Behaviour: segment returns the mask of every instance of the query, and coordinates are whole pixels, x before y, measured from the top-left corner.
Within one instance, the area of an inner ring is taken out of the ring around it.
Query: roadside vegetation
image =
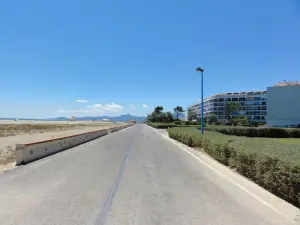
[[[157,106],[152,113],[147,116],[147,124],[155,128],[161,129],[165,129],[175,127],[183,127],[190,126],[199,127],[201,123],[197,122],[183,121],[178,118],[182,116],[182,115],[184,111],[182,107],[177,105],[174,109],[174,113],[168,112],[163,112],[163,106]]]
[[[283,138],[279,139],[273,138],[261,138],[227,135],[213,131],[206,131],[203,137],[198,129],[190,127],[175,127],[168,129],[170,137],[192,147],[200,148],[217,160],[225,165],[235,169],[236,171],[250,179],[279,197],[289,202],[300,208],[300,139],[290,138]],[[252,128],[256,130],[261,128]]]
[[[257,127],[259,128],[253,127],[244,127],[238,126],[240,127],[230,126],[210,126],[205,130],[211,131],[215,131],[223,134],[239,136],[254,137],[258,137],[279,138],[300,138],[300,129],[298,128],[286,128],[266,127]]]

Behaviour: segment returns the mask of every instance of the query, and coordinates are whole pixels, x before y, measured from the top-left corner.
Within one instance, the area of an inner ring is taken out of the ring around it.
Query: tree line
[[[179,121],[179,118],[182,114],[184,112],[183,107],[179,106],[177,106],[173,109],[173,113],[169,112],[163,112],[163,106],[156,106],[152,113],[147,116],[147,121],[151,122],[155,122],[170,123],[175,121]],[[245,116],[241,115],[237,116],[233,116],[233,113],[241,109],[242,108],[240,104],[236,102],[230,102],[226,104],[225,109],[225,114],[227,118],[227,124],[238,125],[248,125],[249,123],[248,118]],[[218,120],[216,115],[214,114],[209,114],[211,115],[207,115],[204,119],[205,124],[215,124],[217,125],[222,123]]]
[[[163,112],[163,106],[156,106],[152,113],[147,116],[147,121],[152,122],[158,122],[169,123],[173,122],[177,120],[179,120],[180,115],[184,112],[183,107],[179,106],[176,106],[173,111],[174,111],[174,114],[173,114],[170,112]]]

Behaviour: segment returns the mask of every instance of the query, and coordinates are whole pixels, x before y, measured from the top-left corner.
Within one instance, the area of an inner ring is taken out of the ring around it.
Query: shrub
[[[244,152],[242,147],[238,147],[232,146],[230,141],[222,144],[216,143],[197,132],[180,131],[181,128],[173,128],[168,130],[170,137],[183,143],[191,147],[201,147],[207,153],[212,156],[218,161],[226,165],[228,165],[236,169],[241,174],[257,183],[264,188],[276,195],[296,206],[300,208],[300,167],[297,165],[292,165],[278,158],[268,156],[261,154],[248,153]],[[254,130],[252,135],[257,134],[255,130]]]
[[[232,120],[233,125],[236,126],[245,126],[249,124],[248,118],[244,116],[239,116],[233,119]]]
[[[218,121],[216,121],[215,125],[222,125],[222,122]]]
[[[198,122],[192,122],[192,125],[202,125]]]
[[[179,126],[175,124],[172,124],[168,123],[170,124],[166,123],[167,124],[161,123],[148,123],[148,125],[158,129],[165,129]]]
[[[279,138],[300,138],[300,129],[292,128],[285,128],[265,127],[258,128],[252,127],[232,127],[229,126],[225,127],[210,127],[206,128],[206,130],[213,131],[229,135],[241,136],[254,137],[260,137]]]
[[[178,125],[182,124],[182,121],[175,121],[174,123]]]
[[[184,124],[187,125],[192,125],[192,122],[189,121],[185,121]]]
[[[217,120],[218,122],[217,116],[213,114],[213,115],[208,116],[205,118],[208,124],[213,125],[211,124],[216,124]]]
[[[180,127],[187,126],[191,126],[193,125],[182,125],[181,123],[177,124],[173,123],[147,123],[147,125],[148,125],[155,128],[160,129],[166,129],[174,127]],[[196,127],[196,126],[192,126],[194,127]]]

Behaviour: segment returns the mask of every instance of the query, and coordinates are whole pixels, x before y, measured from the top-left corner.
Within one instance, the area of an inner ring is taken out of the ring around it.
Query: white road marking
[[[251,196],[271,209],[275,212],[282,216],[286,219],[290,219],[289,217],[282,213],[273,206],[264,200],[247,189],[241,185],[237,183],[232,179],[227,176],[220,171],[208,164],[195,155],[190,152],[183,147],[177,143],[172,139],[168,137],[166,137],[160,133],[155,129],[149,126],[152,129],[161,136],[166,139],[170,141],[177,146],[183,150],[190,155],[199,162],[206,166],[215,172],[241,189]]]

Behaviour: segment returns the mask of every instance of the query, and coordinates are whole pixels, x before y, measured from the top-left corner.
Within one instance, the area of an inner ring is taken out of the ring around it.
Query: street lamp
[[[196,72],[201,72],[201,132],[203,136],[204,133],[204,110],[203,95],[203,75],[204,69],[200,68],[202,67],[197,67],[196,70]]]

